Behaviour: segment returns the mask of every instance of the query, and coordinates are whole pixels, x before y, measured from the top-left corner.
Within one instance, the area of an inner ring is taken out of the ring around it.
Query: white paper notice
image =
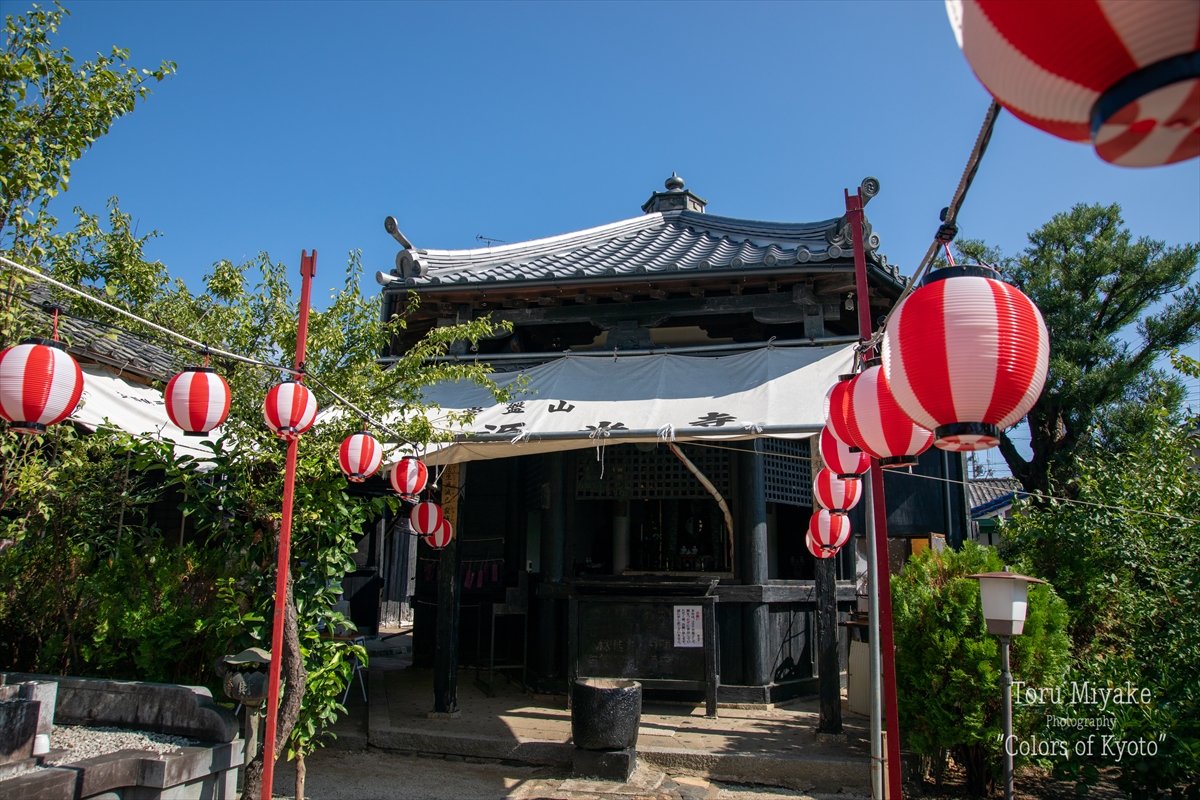
[[[702,606],[674,606],[674,647],[681,648],[700,648],[704,647],[703,636]]]

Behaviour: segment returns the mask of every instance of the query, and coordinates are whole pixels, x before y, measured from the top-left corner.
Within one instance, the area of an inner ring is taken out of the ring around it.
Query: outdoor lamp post
[[[987,623],[988,632],[999,637],[1001,646],[1002,684],[1002,712],[1005,794],[1006,800],[1012,800],[1014,793],[1014,775],[1013,752],[1011,748],[1012,726],[1012,680],[1009,655],[1010,637],[1022,634],[1027,610],[1027,593],[1029,583],[1046,583],[1042,580],[1010,572],[1006,566],[1005,571],[970,575],[979,580],[983,614]]]

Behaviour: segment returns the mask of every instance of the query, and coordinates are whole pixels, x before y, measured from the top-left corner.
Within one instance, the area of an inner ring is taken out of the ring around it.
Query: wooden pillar
[[[836,558],[816,559],[815,572],[815,582],[817,610],[819,692],[820,709],[818,731],[825,733],[838,733],[842,732],[840,666],[839,659],[836,596]]]
[[[436,637],[434,661],[434,714],[452,714],[458,712],[457,695],[458,648],[461,592],[459,581],[460,551],[457,542],[462,533],[459,527],[459,492],[465,472],[465,465],[446,466],[440,480],[443,513],[453,527],[454,535],[449,544],[439,552]]]
[[[766,585],[768,578],[768,539],[764,467],[762,458],[758,453],[751,451],[741,454],[739,467],[740,499],[742,504],[743,536],[742,580],[746,585]],[[765,686],[773,681],[770,647],[769,606],[764,603],[744,603],[742,607],[743,623],[743,663],[744,679],[747,685]]]
[[[565,534],[565,503],[564,456],[562,452],[545,454],[544,472],[549,488],[549,506],[544,512],[541,536],[541,579],[543,584],[561,583],[563,577]],[[537,673],[543,679],[554,679],[561,676],[560,662],[561,644],[559,640],[559,601],[549,598],[539,598],[539,640],[541,644],[538,654]]]

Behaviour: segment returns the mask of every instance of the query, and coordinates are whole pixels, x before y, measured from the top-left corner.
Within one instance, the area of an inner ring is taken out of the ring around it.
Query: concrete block
[[[76,796],[77,773],[72,769],[48,768],[38,770],[5,780],[3,787],[3,797],[21,798],[21,800],[73,800]]]
[[[630,747],[622,750],[598,751],[575,748],[572,754],[572,770],[575,775],[625,783],[636,769],[637,757],[636,748]]]
[[[0,703],[0,765],[24,761],[31,758],[41,704],[34,700],[17,698]]]
[[[8,673],[5,677],[8,684],[28,681],[53,682],[57,684],[57,702],[53,720],[55,724],[121,727],[182,736],[208,742],[229,742],[238,738],[239,728],[238,720],[229,709],[216,705],[207,688],[145,682],[109,680],[16,673]]]

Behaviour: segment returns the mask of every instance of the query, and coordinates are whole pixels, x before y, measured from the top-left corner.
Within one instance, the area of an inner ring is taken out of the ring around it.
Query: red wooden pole
[[[261,800],[271,800],[276,753],[275,748],[285,618],[287,583],[289,573],[290,551],[294,489],[299,436],[289,439],[286,461],[281,525],[278,550],[268,701],[264,747],[263,774]],[[312,280],[315,275],[317,253],[314,249],[311,256],[302,250],[301,269],[302,281],[295,363],[297,381],[303,381]]]
[[[886,722],[888,800],[899,800],[902,796],[902,783],[892,610],[888,548],[887,517],[882,471],[878,459],[872,458],[870,474],[874,504],[878,591],[880,645],[883,673],[884,706]],[[853,243],[860,338],[867,339],[875,329],[871,320],[863,236],[863,201],[860,191],[851,196],[846,190],[846,207]],[[874,348],[864,354],[864,359],[874,357]]]

